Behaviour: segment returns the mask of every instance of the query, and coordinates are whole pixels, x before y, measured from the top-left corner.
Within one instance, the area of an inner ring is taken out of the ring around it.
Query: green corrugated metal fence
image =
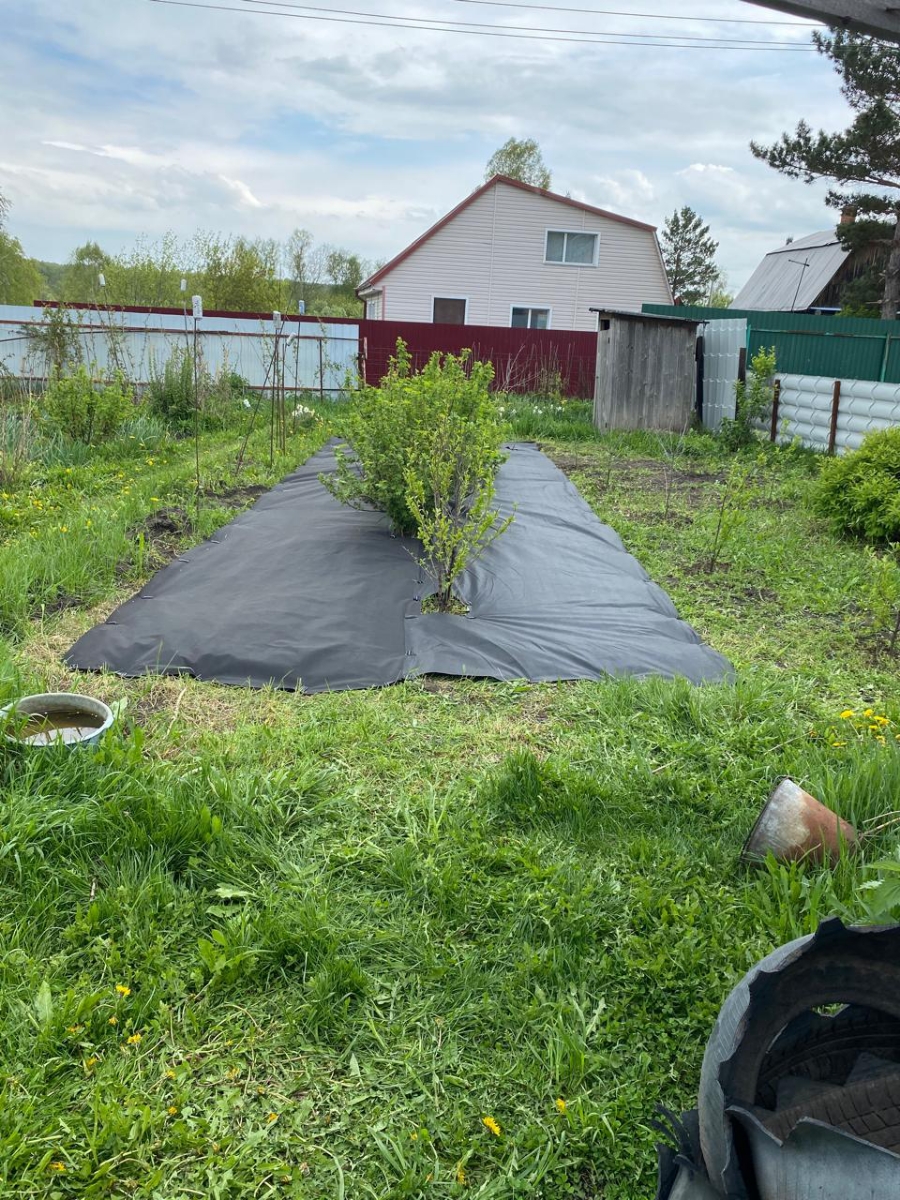
[[[787,374],[900,383],[900,321],[860,318],[846,318],[793,313],[651,304],[644,304],[643,312],[703,321],[746,318],[748,325],[748,356],[752,357],[761,348],[775,347],[778,371]]]

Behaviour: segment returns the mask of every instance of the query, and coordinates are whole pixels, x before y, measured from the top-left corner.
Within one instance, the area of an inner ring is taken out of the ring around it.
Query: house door
[[[464,325],[466,321],[467,300],[463,298],[445,298],[435,297],[433,301],[433,323],[460,325]]]

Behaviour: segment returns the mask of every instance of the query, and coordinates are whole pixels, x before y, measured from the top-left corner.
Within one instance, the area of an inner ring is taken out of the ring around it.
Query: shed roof
[[[604,308],[591,307],[589,311],[598,314],[598,319],[605,318],[618,319],[651,323],[653,322],[695,327],[705,323],[703,319],[677,316],[673,314],[663,314]]]
[[[813,306],[817,298],[849,256],[849,252],[842,247],[833,228],[809,235],[787,244],[767,254],[731,304],[732,308],[776,311],[803,311]]]
[[[583,211],[654,233],[655,226],[599,208],[560,194],[502,175],[495,175],[474,191],[417,239],[357,287],[357,295],[361,295],[379,282],[397,266],[422,246],[441,229],[488,191],[501,183],[572,207]]]

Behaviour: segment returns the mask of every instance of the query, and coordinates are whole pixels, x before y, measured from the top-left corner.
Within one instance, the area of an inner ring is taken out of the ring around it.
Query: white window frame
[[[544,241],[544,261],[546,265],[565,267],[585,268],[590,267],[596,268],[599,264],[599,254],[601,235],[599,231],[587,229],[577,229],[553,227],[546,227]],[[573,234],[588,235],[594,237],[594,254],[592,263],[573,263],[562,261],[550,260],[547,256],[548,242],[550,233],[564,234],[566,235]]]
[[[546,329],[552,329],[552,323],[553,309],[549,304],[543,303],[516,303],[510,305],[510,328],[513,328],[512,323],[513,311],[516,309],[524,309],[530,312],[537,311],[546,312],[548,317]],[[532,328],[530,324],[524,328]]]
[[[469,295],[451,295],[443,293],[433,294],[431,300],[431,311],[430,322],[434,325],[434,304],[437,299],[446,300],[460,300],[465,302],[465,312],[463,325],[468,324],[469,317],[470,299]]]

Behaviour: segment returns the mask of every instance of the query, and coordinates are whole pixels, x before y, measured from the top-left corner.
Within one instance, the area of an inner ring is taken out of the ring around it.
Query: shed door
[[[433,303],[433,323],[461,325],[466,324],[466,313],[467,301],[463,298],[441,298],[435,297]]]

